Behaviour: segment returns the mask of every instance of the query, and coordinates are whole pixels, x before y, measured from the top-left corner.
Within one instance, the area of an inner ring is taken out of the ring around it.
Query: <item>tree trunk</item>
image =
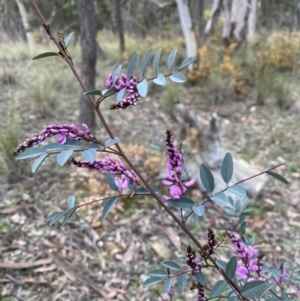
[[[199,47],[200,47],[204,44],[205,38],[205,34],[204,36],[205,30],[205,23],[204,16],[205,0],[199,0]]]
[[[230,24],[230,28],[229,35],[223,36],[225,44],[228,45],[232,43],[236,43],[240,44],[245,40],[246,34],[246,23],[248,15],[248,4],[247,0],[233,0],[232,3],[231,7]]]
[[[95,88],[96,67],[97,53],[97,46],[96,37],[97,29],[96,14],[93,0],[76,0],[76,3],[79,10],[80,19],[81,23],[81,40],[82,58],[81,73],[82,79],[84,84],[88,90],[94,90]],[[79,118],[81,123],[85,123],[89,126],[91,130],[95,130],[95,116],[94,107],[90,101],[89,101],[88,97],[84,95],[82,90],[80,97],[80,114]]]
[[[251,0],[249,15],[248,22],[248,34],[250,38],[253,38],[255,36],[256,22],[257,3],[257,0]]]
[[[30,27],[27,16],[27,13],[23,3],[22,0],[15,0],[17,4],[21,18],[24,29],[29,47],[31,51],[35,49],[35,43],[31,32]]]
[[[119,0],[114,0],[115,6],[115,14],[117,31],[119,36],[120,46],[120,50],[122,54],[125,50],[125,42],[124,38],[123,25],[121,9],[121,1]]]
[[[207,39],[213,34],[215,26],[219,18],[222,7],[222,0],[214,0],[212,5],[211,14],[206,24],[205,29],[205,39]]]
[[[196,37],[194,32],[193,27],[191,16],[188,4],[186,0],[176,0],[178,12],[182,29],[185,40],[186,46],[187,55],[188,57],[193,56],[191,57],[196,57],[197,53],[197,44]],[[189,70],[191,71],[193,67],[189,64]]]

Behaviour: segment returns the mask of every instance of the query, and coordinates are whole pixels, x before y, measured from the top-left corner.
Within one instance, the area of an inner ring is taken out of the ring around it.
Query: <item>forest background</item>
[[[295,0],[207,1],[202,0],[176,1],[140,0],[89,1],[94,7],[94,17],[82,19],[85,14],[79,1],[45,1],[39,0],[38,4],[53,32],[74,33],[69,49],[76,66],[82,68],[82,50],[85,45],[81,33],[84,22],[97,24],[95,38],[96,73],[95,88],[103,89],[108,75],[121,63],[126,65],[136,52],[145,53],[149,47],[162,48],[162,60],[166,59],[172,49],[178,48],[178,63],[188,56],[194,56],[199,59],[186,74],[188,82],[182,85],[168,83],[164,89],[154,85],[146,99],[134,111],[109,111],[110,103],[104,104],[104,114],[112,127],[142,170],[154,184],[160,185],[156,177],[161,167],[165,129],[182,128],[182,123],[174,124],[174,101],[182,101],[188,110],[207,120],[215,113],[220,117],[221,140],[223,147],[259,170],[280,163],[287,163],[278,170],[291,182],[289,186],[275,184],[271,178],[250,204],[252,211],[246,226],[274,264],[299,262],[299,258],[300,142],[300,89],[299,80],[300,58],[300,2]],[[107,194],[106,179],[98,175],[75,171],[74,167],[60,168],[51,160],[36,174],[31,173],[28,165],[15,161],[11,153],[19,143],[52,122],[78,123],[78,119],[92,121],[91,112],[79,105],[80,89],[69,69],[57,58],[46,58],[41,61],[31,61],[33,57],[43,52],[55,50],[28,1],[2,0],[0,4],[0,80],[2,91],[0,98],[0,173],[1,177],[0,230],[0,292],[2,300],[85,300],[97,300],[110,292],[118,300],[145,300],[153,295],[152,291],[143,289],[142,283],[150,269],[167,257],[177,256],[182,250],[176,238],[184,239],[181,232],[173,229],[171,222],[153,201],[138,197],[130,206],[126,202],[119,204],[112,216],[111,222],[100,222],[101,205],[86,207],[64,228],[45,226],[44,219],[49,213],[63,207],[68,196],[74,190],[81,203]],[[222,212],[217,212],[219,219],[207,219],[201,224],[193,225],[195,232],[208,227],[217,229],[223,227]],[[99,135],[108,138],[96,121],[93,125]],[[161,233],[161,228],[167,228],[169,233]],[[193,140],[193,136],[187,136],[186,140]]]

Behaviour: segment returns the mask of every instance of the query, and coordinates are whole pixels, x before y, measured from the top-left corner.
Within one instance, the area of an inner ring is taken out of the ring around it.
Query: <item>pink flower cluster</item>
[[[94,169],[100,171],[107,171],[113,175],[116,175],[115,180],[115,184],[120,188],[118,189],[123,190],[127,189],[130,184],[138,182],[137,177],[134,171],[131,171],[127,170],[123,162],[118,158],[115,160],[111,158],[105,156],[105,160],[96,160],[92,162],[84,161],[77,161],[74,159],[72,159],[72,162],[75,166],[80,167]]]
[[[262,268],[262,264],[260,258],[256,257],[259,251],[251,246],[245,246],[235,234],[231,232],[227,231],[227,236],[230,238],[233,245],[236,251],[238,256],[242,263],[238,262],[237,266],[236,273],[239,276],[243,279],[247,280],[247,282],[253,281],[254,279],[252,275],[252,272],[256,272],[259,277],[259,280],[264,280],[262,281],[266,280],[260,276],[260,273]]]
[[[136,105],[139,100],[140,100],[140,96],[137,90],[137,78],[132,76],[131,76],[130,80],[124,73],[120,76],[115,76],[117,77],[113,78],[111,73],[110,73],[107,80],[106,81],[106,88],[108,89],[114,86],[115,89],[118,93],[121,89],[126,88],[126,96],[120,101],[116,103],[111,105],[111,109],[116,109],[120,108],[125,109],[129,106],[132,105]]]
[[[182,170],[183,156],[180,151],[176,150],[173,143],[171,131],[167,131],[166,134],[167,134],[166,143],[168,157],[167,168],[168,175],[168,179],[162,181],[162,184],[170,187],[170,196],[163,195],[163,200],[167,200],[171,198],[175,199],[179,199],[187,192],[187,188],[195,184],[196,180],[192,179],[186,183],[182,182],[181,178]]]
[[[97,142],[94,136],[90,133],[90,129],[86,124],[82,124],[83,131],[79,129],[76,125],[72,124],[50,124],[38,134],[30,138],[28,138],[15,149],[13,153],[15,156],[29,148],[42,142],[46,139],[56,135],[61,135],[57,140],[59,143],[64,144],[67,138],[78,140],[83,140],[89,142]]]

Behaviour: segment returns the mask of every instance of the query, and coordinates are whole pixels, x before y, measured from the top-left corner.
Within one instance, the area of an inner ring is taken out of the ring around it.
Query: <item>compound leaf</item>
[[[78,206],[76,206],[72,208],[68,211],[67,212],[65,215],[62,225],[63,226],[65,225],[70,218],[75,212],[78,208]]]

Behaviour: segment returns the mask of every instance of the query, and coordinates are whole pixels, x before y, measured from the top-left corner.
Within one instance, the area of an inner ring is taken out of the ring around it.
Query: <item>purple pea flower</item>
[[[89,128],[86,124],[82,124],[83,131],[79,129],[76,125],[72,124],[50,124],[38,134],[30,138],[28,138],[15,149],[13,153],[15,156],[24,151],[28,148],[30,148],[35,145],[42,143],[46,139],[52,137],[56,135],[60,135],[57,140],[58,143],[64,144],[68,138],[76,140],[82,140],[88,142],[98,142],[95,138],[90,132]]]
[[[162,181],[162,184],[166,186],[170,186],[170,196],[163,195],[162,197],[165,201],[171,198],[176,199],[180,199],[186,192],[188,187],[190,187],[194,185],[196,181],[195,179],[191,179],[191,180],[185,183],[181,179],[182,169],[183,157],[180,151],[176,150],[172,139],[172,135],[170,131],[167,131],[166,134],[167,134],[166,143],[168,157],[167,168],[168,175],[168,179]]]

